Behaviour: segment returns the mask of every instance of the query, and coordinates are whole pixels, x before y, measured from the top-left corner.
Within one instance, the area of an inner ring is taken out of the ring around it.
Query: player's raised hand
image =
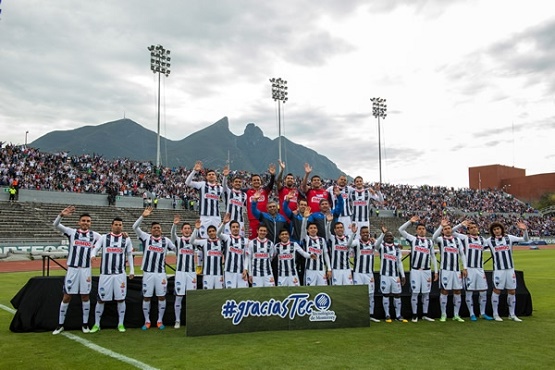
[[[286,163],[280,160],[278,160],[278,161],[281,171],[285,170],[286,164]]]
[[[308,174],[312,172],[312,167],[307,163],[305,163],[304,168],[306,174]]]
[[[296,190],[291,190],[285,197],[286,200],[289,201],[296,195]]]
[[[194,171],[199,172],[202,170],[203,166],[202,162],[200,161],[196,161],[195,165],[194,166]]]
[[[411,223],[415,223],[419,221],[420,221],[420,217],[417,215],[415,215],[411,217],[411,220],[410,218]]]
[[[356,223],[352,223],[350,227],[353,234],[357,234],[356,233],[358,229],[358,228]]]
[[[520,221],[521,222],[517,222],[517,227],[521,230],[525,230],[527,229],[527,225],[524,222]]]
[[[382,225],[381,228],[382,232],[385,234],[388,230],[385,225]]]
[[[142,214],[142,216],[146,218],[147,217],[153,212],[153,207],[151,206],[145,208]]]
[[[276,168],[275,164],[271,163],[270,163],[268,168],[268,172],[272,175],[275,175],[276,169]]]
[[[181,219],[179,214],[175,214],[173,220],[173,224],[175,225],[179,224]]]
[[[200,228],[202,225],[202,223],[200,219],[199,219],[195,221],[195,227],[196,229],[200,229]]]
[[[73,206],[69,206],[62,210],[60,214],[61,217],[66,217],[72,215],[75,211],[76,210],[75,206],[71,205]]]
[[[443,228],[444,227],[449,225],[449,219],[447,217],[443,217],[440,224]]]
[[[231,216],[229,212],[225,214],[223,219],[223,223],[226,224],[230,222],[231,220]]]
[[[223,170],[222,172],[223,176],[227,177],[228,176],[230,172],[229,165],[226,165]]]

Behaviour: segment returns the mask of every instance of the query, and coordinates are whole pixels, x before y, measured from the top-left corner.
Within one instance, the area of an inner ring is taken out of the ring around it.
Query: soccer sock
[[[491,297],[491,301],[493,313],[494,316],[499,316],[498,311],[499,298],[499,294],[492,292]]]
[[[400,317],[401,315],[401,298],[399,297],[395,297],[394,300],[394,305],[395,309],[396,317]]]
[[[180,322],[182,302],[183,298],[183,296],[176,296],[175,301],[174,309],[175,313],[175,321],[178,322],[176,321]]]
[[[485,315],[487,300],[487,291],[480,291],[479,294],[480,312],[481,315]]]
[[[142,304],[143,309],[143,313],[145,321],[145,322],[150,323],[150,310],[151,302],[149,301],[144,301],[143,299],[143,306]]]
[[[383,296],[383,307],[385,314],[386,317],[390,316],[390,300],[388,296]]]
[[[429,301],[429,293],[423,293],[422,296],[423,313],[426,317],[428,315]]]
[[[465,298],[466,305],[468,309],[470,316],[474,315],[473,300],[473,292],[471,291],[466,291]]]
[[[418,309],[418,293],[412,293],[411,298],[411,306],[413,315],[417,315]]]
[[[97,301],[95,308],[95,325],[101,326],[100,325],[101,317],[104,311],[104,303],[98,302]]]
[[[69,304],[70,303],[67,303],[61,302],[60,306],[59,315],[59,325],[63,325],[65,321],[67,311]]]
[[[83,321],[84,324],[88,324],[89,319],[90,307],[90,300],[88,301],[82,301]]]
[[[161,301],[160,299],[158,302],[158,322],[163,322],[163,319],[166,307],[166,300]]]
[[[454,311],[454,316],[459,316],[459,313],[462,299],[461,294],[455,294],[453,295]]]
[[[448,295],[440,294],[440,300],[441,314],[442,316],[446,316],[446,310],[448,298]]]
[[[125,316],[126,309],[126,305],[125,301],[120,301],[122,302],[117,302],[118,318],[118,325],[123,325]]]
[[[508,294],[507,297],[507,303],[510,317],[514,317],[515,315],[515,314],[516,294]]]

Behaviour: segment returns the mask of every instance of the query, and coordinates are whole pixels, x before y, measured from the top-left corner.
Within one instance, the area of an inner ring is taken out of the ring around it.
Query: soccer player
[[[268,234],[267,226],[260,224],[257,231],[257,238],[250,241],[247,252],[247,256],[249,259],[250,273],[249,280],[253,287],[268,287],[275,286],[275,278],[274,278],[271,266],[271,261],[274,257],[276,253],[274,243],[265,236]]]
[[[251,177],[251,188],[245,190],[247,195],[247,211],[249,222],[249,233],[250,231],[249,239],[256,239],[259,221],[253,214],[251,204],[253,200],[252,197],[258,192],[260,195],[257,200],[257,209],[262,212],[267,212],[267,206],[270,194],[272,192],[275,180],[275,165],[270,163],[268,170],[271,176],[267,185],[262,188],[262,181],[260,175],[254,173]]]
[[[433,281],[438,281],[438,269],[432,241],[426,238],[426,228],[418,216],[414,216],[399,228],[399,233],[409,242],[411,247],[410,256],[411,299],[412,317],[411,322],[418,322],[418,297],[421,293],[423,320],[428,321],[436,321],[428,315],[429,303],[429,299],[432,283],[431,265],[433,265],[434,273]],[[416,223],[416,235],[409,234],[406,230],[410,225]]]
[[[523,237],[505,234],[505,228],[501,223],[493,222],[489,228],[491,237],[487,241],[487,247],[491,250],[493,262],[493,280],[494,284],[491,299],[494,321],[503,321],[498,312],[499,296],[502,290],[506,289],[508,294],[507,297],[507,302],[509,313],[509,319],[518,322],[523,321],[515,315],[516,297],[516,276],[514,271],[513,250],[513,245],[522,242],[527,242],[529,238],[526,224],[522,222],[517,222],[517,227],[523,231]]]
[[[268,240],[275,244],[279,241],[279,232],[284,228],[286,228],[288,223],[286,218],[278,212],[278,206],[276,202],[272,200],[267,202],[267,208],[268,212],[261,212],[258,208],[258,201],[261,197],[261,193],[257,191],[251,198],[251,214],[258,220],[260,225],[266,226]]]
[[[312,171],[312,167],[307,163],[305,163],[305,174],[303,178],[301,183],[300,190],[302,194],[307,201],[312,213],[317,213],[320,209],[320,202],[324,199],[329,200],[328,196],[329,194],[326,189],[322,187],[321,177],[315,175],[311,177],[310,188],[307,186],[308,180],[308,176]],[[321,236],[324,237],[325,234]]]
[[[369,306],[370,320],[373,322],[380,322],[380,320],[374,317],[374,308],[375,304],[374,300],[375,282],[373,270],[374,268],[374,253],[377,246],[381,245],[383,238],[383,234],[374,243],[370,238],[369,226],[363,226],[360,230],[360,238],[357,234],[358,229],[356,224],[351,224],[351,230],[354,236],[351,241],[350,247],[354,250],[355,265],[353,275],[353,285],[368,285],[369,291]]]
[[[453,235],[463,241],[465,249],[467,268],[467,276],[465,282],[465,290],[466,288],[465,300],[470,316],[470,321],[478,321],[474,312],[473,293],[478,291],[479,297],[479,303],[480,317],[486,320],[493,320],[493,318],[485,313],[487,300],[487,282],[485,273],[483,267],[483,251],[486,241],[479,233],[477,224],[470,220],[465,220],[453,228]],[[464,226],[466,228],[468,235],[466,235],[454,232]]]
[[[224,178],[222,184],[224,192],[226,207],[226,213],[229,217],[230,221],[238,221],[240,228],[240,235],[245,237],[244,215],[246,211],[247,199],[247,194],[242,188],[242,180],[240,176],[234,176],[231,181],[232,188],[230,189],[227,184],[227,177],[229,173],[227,165],[223,172]],[[229,235],[231,233],[229,221],[225,225],[224,233]]]
[[[285,176],[285,180],[283,180],[283,173],[286,166],[285,162],[279,161],[280,171],[276,182],[278,193],[279,205],[283,205],[286,198],[288,194],[292,193],[292,197],[289,197],[288,208],[290,212],[296,211],[298,207],[298,199],[297,195],[298,193],[295,187],[295,178],[293,174],[289,173]],[[280,210],[280,213],[289,220],[286,210],[282,207]]]
[[[206,228],[211,225],[216,226],[220,224],[221,220],[219,204],[224,191],[222,186],[217,184],[217,173],[213,170],[206,170],[206,181],[192,181],[195,175],[203,169],[202,161],[197,161],[195,164],[193,169],[185,181],[186,185],[199,190],[199,212],[202,225],[200,231],[201,237],[206,237]]]
[[[337,200],[336,208],[330,209],[330,204],[328,198],[321,199],[319,205],[319,211],[311,214],[308,218],[308,223],[316,223],[318,231],[318,236],[326,238],[326,227],[327,217],[330,213],[333,217],[331,223],[333,224],[329,227],[333,230],[335,222],[340,215],[343,208],[343,197],[339,196]],[[337,196],[340,192],[337,186],[335,190]]]
[[[142,327],[142,331],[149,329],[151,325],[150,316],[151,299],[154,293],[158,299],[158,314],[157,327],[161,330],[165,329],[163,322],[163,318],[166,307],[167,279],[165,268],[166,255],[168,250],[176,251],[176,247],[170,239],[162,235],[162,229],[160,223],[155,221],[151,223],[150,234],[143,231],[140,227],[143,220],[151,215],[153,211],[153,207],[147,207],[139,218],[134,223],[133,228],[143,247],[143,259],[141,268],[143,272],[143,302],[142,306],[145,323]]]
[[[213,225],[208,226],[207,230],[208,238],[206,239],[198,239],[202,225],[202,220],[197,220],[195,224],[195,230],[192,235],[190,242],[194,245],[201,249],[204,260],[202,269],[203,275],[203,289],[224,289],[223,278],[222,263],[223,261],[223,247],[221,239],[218,236],[218,229]],[[219,227],[223,229],[224,225],[222,222]]]
[[[347,185],[347,179],[346,175],[340,175],[336,182],[336,186],[331,186],[326,189],[328,193],[328,199],[331,199],[331,208],[336,208],[338,201],[338,197],[343,197],[343,205],[340,209],[340,213],[338,217],[338,222],[341,222],[344,226],[344,235],[350,235],[351,231],[350,227],[352,215],[352,210],[351,193],[355,189]],[[339,190],[339,194],[335,195],[335,191],[336,187]]]
[[[405,276],[401,256],[401,246],[394,243],[394,237],[392,233],[388,232],[386,228],[382,226],[382,234],[378,239],[382,238],[383,242],[379,244],[376,243],[380,256],[381,261],[380,274],[380,286],[383,297],[383,308],[386,316],[385,320],[388,324],[392,322],[390,314],[390,297],[393,297],[395,312],[395,320],[404,323],[408,322],[401,314],[402,303],[401,300],[402,287],[405,283]]]
[[[289,206],[290,199],[297,197],[297,191],[291,191],[286,195],[282,205],[281,209],[285,211],[286,216],[289,221],[289,225],[290,233],[291,240],[299,244],[301,243],[301,236],[302,230],[306,228],[302,226],[303,220],[306,216],[307,218],[310,214],[310,208],[308,207],[306,199],[302,198],[297,198],[297,209],[294,211],[291,210]],[[308,214],[306,213],[308,209]]]
[[[350,247],[353,237],[352,233],[349,237],[345,236],[343,223],[339,222],[335,223],[334,228],[335,235],[332,235],[329,229],[330,225],[333,220],[333,215],[329,214],[328,213],[327,218],[328,221],[326,227],[327,237],[329,249],[331,256],[330,260],[332,273],[332,285],[352,285],[353,281],[352,276],[349,259],[350,253]]]
[[[354,180],[355,187],[353,189],[350,193],[350,200],[352,207],[352,222],[356,224],[359,230],[364,226],[370,227],[369,218],[369,212],[370,204],[373,200],[381,204],[384,200],[383,194],[380,192],[379,183],[377,186],[377,191],[370,187],[366,188],[365,189],[363,179],[361,176],[357,176]]]
[[[73,205],[63,209],[53,222],[54,227],[61,232],[69,239],[69,243],[67,263],[67,272],[64,281],[63,296],[59,311],[59,318],[58,325],[52,334],[56,335],[60,333],[64,330],[64,324],[67,312],[72,295],[81,294],[82,310],[82,329],[83,333],[91,332],[88,325],[90,309],[90,303],[89,296],[91,288],[92,275],[91,270],[91,253],[95,244],[100,238],[100,234],[90,230],[92,219],[88,213],[82,213],[79,217],[78,225],[80,229],[75,229],[64,226],[61,222],[62,218],[72,215],[76,209]]]
[[[452,228],[447,219],[443,218],[438,228],[433,234],[432,239],[439,244],[440,256],[440,300],[441,314],[440,321],[445,323],[447,316],[447,304],[449,291],[453,291],[453,298],[454,312],[453,321],[465,322],[459,315],[461,303],[462,278],[466,278],[467,274],[466,257],[464,253],[464,246],[462,241],[458,238],[452,235]],[[460,265],[464,266],[461,275]]]
[[[105,302],[114,300],[117,302],[118,320],[118,324],[117,328],[119,332],[125,332],[124,320],[126,309],[126,305],[125,301],[127,290],[126,263],[129,262],[129,279],[134,279],[133,248],[131,240],[127,235],[122,233],[123,229],[123,220],[117,216],[112,222],[110,234],[102,235],[97,242],[92,252],[93,257],[97,255],[100,250],[102,252],[97,302],[95,308],[95,323],[90,332],[95,333],[100,330],[101,317],[104,311]]]
[[[239,222],[234,220],[229,221],[229,217],[227,214],[224,219],[224,223],[230,227],[231,235],[223,234],[219,228],[217,236],[222,240],[225,256],[224,261],[224,265],[225,288],[249,288],[248,272],[249,268],[246,253],[249,243],[249,239],[241,235],[240,232],[241,231]]]
[[[303,232],[301,236],[304,248],[307,253],[316,255],[317,259],[306,259],[305,274],[305,285],[310,286],[323,286],[328,285],[327,279],[331,279],[331,267],[326,240],[322,237],[318,237],[318,228],[316,223],[308,223],[307,228]]]
[[[177,227],[181,219],[179,215],[175,215],[170,233],[171,238],[177,249],[176,253],[177,255],[175,278],[174,286],[175,300],[174,304],[175,320],[174,328],[179,330],[181,321],[182,303],[183,299],[187,292],[191,290],[196,290],[197,286],[196,263],[196,248],[191,242],[192,228],[190,223],[186,222],[182,224],[181,229],[182,236],[178,238],[177,231]]]
[[[280,241],[276,246],[276,250],[278,261],[278,286],[300,286],[296,268],[296,253],[298,253],[302,256],[307,259],[311,258],[315,259],[317,258],[315,254],[310,254],[304,251],[297,243],[290,240],[290,235],[288,229],[282,229],[279,235]]]

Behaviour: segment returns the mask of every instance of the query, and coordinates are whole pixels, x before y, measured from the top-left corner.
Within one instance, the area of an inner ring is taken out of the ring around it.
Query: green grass
[[[95,335],[87,335],[77,332],[73,333],[101,346],[161,369],[203,368],[305,368],[318,369],[337,368],[418,369],[422,368],[477,369],[555,369],[553,350],[555,343],[555,268],[555,250],[515,251],[515,262],[519,270],[524,270],[525,281],[532,295],[534,310],[532,317],[523,317],[524,322],[517,323],[506,321],[502,323],[479,321],[475,323],[434,322],[375,324],[367,328],[265,332],[186,338],[184,328],[177,330],[169,328],[164,331],[132,329],[123,334],[111,329],[106,329]],[[63,336],[53,336],[49,333],[14,334],[8,328],[13,315],[0,309],[0,368],[5,369],[69,369],[74,368],[89,369],[110,368],[127,369],[131,366],[90,350]],[[10,307],[10,300],[27,280],[38,273],[0,273],[0,303]]]

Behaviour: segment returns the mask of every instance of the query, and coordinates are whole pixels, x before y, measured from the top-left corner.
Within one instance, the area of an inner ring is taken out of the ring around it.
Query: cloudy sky
[[[448,0],[310,0],[257,1],[253,0],[163,0],[76,1],[2,0],[0,19],[0,115],[1,141],[24,143],[26,130],[29,143],[52,130],[68,130],[87,125],[97,125],[126,116],[156,132],[156,76],[150,72],[149,44],[160,44],[171,50],[172,74],[162,82],[162,136],[177,141],[227,116],[233,133],[241,136],[247,123],[255,122],[270,139],[278,136],[276,104],[271,98],[270,77],[281,77],[288,81],[289,100],[284,107],[283,133],[291,140],[311,148],[328,157],[350,176],[361,175],[370,182],[379,179],[377,121],[372,115],[371,97],[387,98],[387,118],[381,122],[382,172],[383,182],[468,187],[468,167],[495,164],[525,168],[528,175],[555,171],[555,15],[551,2],[543,0]],[[302,175],[303,168],[289,170]]]

